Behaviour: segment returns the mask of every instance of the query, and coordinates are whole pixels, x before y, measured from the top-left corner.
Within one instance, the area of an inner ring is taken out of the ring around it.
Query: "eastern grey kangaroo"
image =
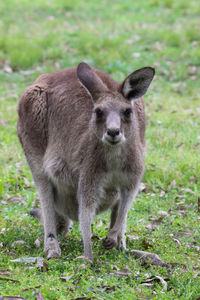
[[[62,230],[68,231],[71,220],[79,221],[84,243],[84,256],[92,262],[91,223],[95,215],[110,209],[111,213],[110,229],[103,246],[107,249],[115,247],[126,247],[125,234],[127,212],[137,193],[144,172],[145,120],[144,101],[142,97],[146,92],[154,76],[155,72],[153,68],[147,67],[134,71],[120,85],[105,73],[82,62],[76,67],[53,73],[41,75],[31,86],[27,87],[20,99],[18,109],[19,118],[17,127],[18,135],[26,156],[40,199],[42,210],[44,229],[44,248],[47,258],[60,257],[61,252],[57,238],[57,234]]]

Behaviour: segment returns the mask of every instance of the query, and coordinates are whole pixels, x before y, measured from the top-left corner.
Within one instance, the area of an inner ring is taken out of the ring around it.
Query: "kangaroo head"
[[[91,97],[94,105],[90,123],[93,131],[102,142],[112,146],[126,142],[133,133],[136,126],[134,108],[133,102],[145,94],[154,76],[155,72],[153,68],[147,67],[137,70],[129,75],[119,87],[117,91],[111,91],[101,79],[90,66],[83,62],[77,66],[77,75],[81,83]]]

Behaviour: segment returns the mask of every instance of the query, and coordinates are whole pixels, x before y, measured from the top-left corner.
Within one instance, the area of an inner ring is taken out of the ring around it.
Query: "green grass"
[[[0,2],[0,177],[0,276],[5,279],[0,281],[0,296],[19,296],[29,299],[36,299],[39,290],[46,299],[142,299],[146,296],[154,295],[154,299],[197,299],[200,295],[199,275],[200,267],[199,252],[200,240],[198,207],[200,168],[200,91],[199,83],[200,69],[200,18],[200,2],[182,0],[116,1],[46,0],[9,0]],[[16,134],[17,112],[16,114],[17,101],[26,86],[30,84],[41,74],[76,65],[83,60],[105,71],[119,81],[135,69],[148,65],[156,67],[156,77],[145,99],[148,124],[146,135],[147,147],[145,176],[143,180],[147,185],[147,189],[138,196],[128,215],[127,234],[140,236],[136,241],[127,237],[127,245],[129,249],[138,249],[156,253],[165,261],[178,263],[170,273],[164,268],[148,267],[143,266],[128,253],[115,250],[103,251],[102,240],[107,235],[109,215],[105,214],[96,218],[93,225],[93,231],[100,239],[95,238],[93,242],[93,250],[96,263],[93,268],[74,258],[83,254],[83,249],[78,224],[74,225],[67,239],[61,236],[62,259],[55,259],[48,261],[48,269],[43,272],[33,264],[11,263],[12,259],[22,257],[43,256],[43,228],[27,214],[30,209],[39,205],[38,198],[29,170]],[[154,282],[152,287],[141,285],[150,276],[159,276],[167,280],[167,290],[163,290],[162,282]],[[161,210],[169,213],[152,231],[145,227],[152,222],[149,218],[160,218],[156,213]],[[128,266],[132,275],[120,277],[114,272]],[[12,246],[16,240],[23,240],[25,244]],[[10,270],[11,274],[7,276],[1,275],[2,270]],[[37,238],[42,242],[38,249],[34,243]],[[69,276],[66,282],[60,281],[62,276]],[[169,188],[170,183],[176,179],[175,187]],[[7,281],[4,277],[18,280],[18,282]]]

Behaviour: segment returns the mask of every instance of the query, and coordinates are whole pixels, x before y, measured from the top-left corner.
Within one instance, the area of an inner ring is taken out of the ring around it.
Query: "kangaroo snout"
[[[103,139],[105,142],[110,144],[113,145],[120,143],[122,140],[122,133],[121,133],[119,128],[108,128],[105,133],[103,137]]]
[[[103,136],[103,141],[112,145],[118,144],[118,143],[122,141],[122,135],[123,137],[121,130],[121,120],[119,112],[117,112],[111,111],[108,115],[106,121],[105,128],[105,132]]]
[[[120,133],[119,129],[113,128],[109,129],[107,129],[107,135],[112,137],[113,138],[114,138],[120,134]]]

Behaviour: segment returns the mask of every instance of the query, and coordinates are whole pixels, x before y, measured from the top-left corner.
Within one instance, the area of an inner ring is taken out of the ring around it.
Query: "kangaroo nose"
[[[111,136],[113,138],[116,136],[118,136],[120,132],[119,129],[107,129],[107,135]]]

